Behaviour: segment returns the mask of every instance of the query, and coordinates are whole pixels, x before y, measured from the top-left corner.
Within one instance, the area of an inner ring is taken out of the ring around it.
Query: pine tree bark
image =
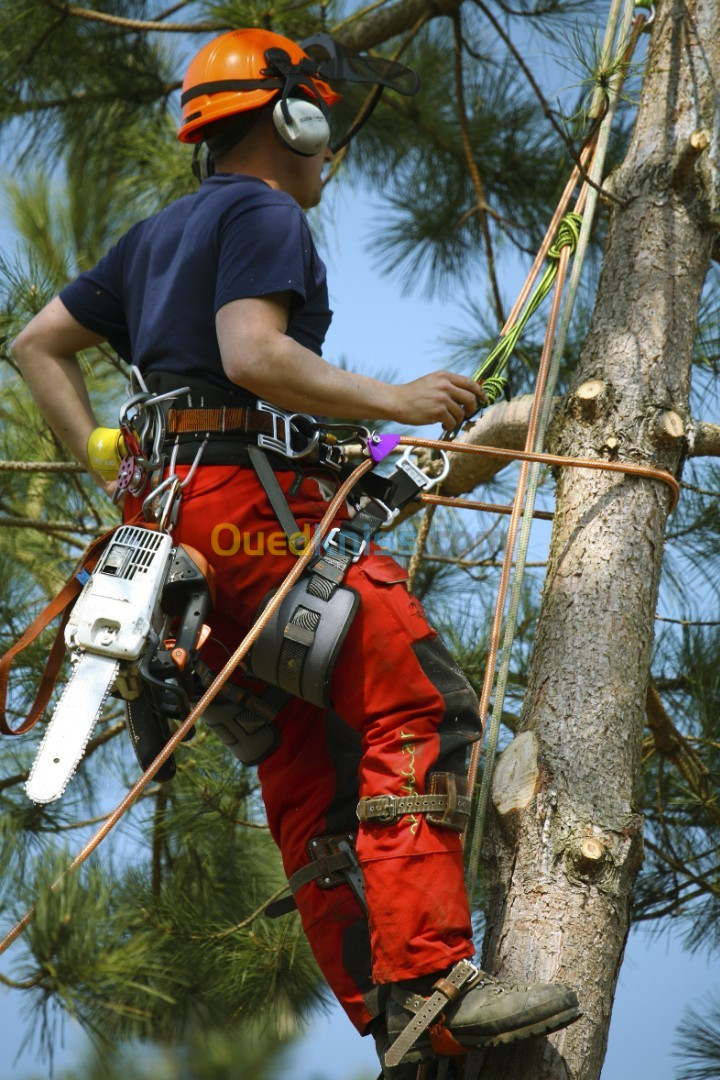
[[[630,923],[633,881],[642,862],[641,739],[669,493],[658,483],[608,474],[563,470],[558,477],[557,504],[549,564],[522,724],[524,730],[500,757],[494,779],[491,829],[484,849],[491,875],[484,965],[505,980],[561,979],[577,988],[584,1017],[561,1033],[488,1052],[482,1080],[595,1080],[602,1068],[615,987]],[[597,303],[573,389],[556,409],[551,448],[556,452],[651,463],[677,472],[688,441],[691,354],[700,298],[720,220],[719,128],[720,10],[717,0],[661,0],[658,6],[635,131],[625,161],[611,179],[612,192],[622,201],[613,205]],[[604,386],[592,410],[584,408],[578,389],[594,379]]]

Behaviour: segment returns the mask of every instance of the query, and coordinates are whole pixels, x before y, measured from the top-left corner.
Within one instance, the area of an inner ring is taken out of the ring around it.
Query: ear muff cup
[[[280,139],[293,151],[304,156],[313,156],[323,151],[329,143],[330,131],[327,119],[319,106],[307,100],[296,98],[289,98],[277,102],[273,110],[273,122]]]

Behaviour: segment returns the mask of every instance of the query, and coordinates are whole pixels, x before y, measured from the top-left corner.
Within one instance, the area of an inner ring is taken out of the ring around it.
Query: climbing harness
[[[328,705],[333,668],[358,606],[357,592],[343,584],[347,571],[365,552],[380,529],[388,526],[403,507],[443,479],[449,466],[446,456],[439,476],[430,476],[413,461],[414,449],[409,444],[389,476],[367,475],[362,485],[363,494],[355,503],[355,515],[331,529],[323,543],[322,554],[309,565],[308,574],[297,583],[264,629],[253,649],[250,660],[252,673],[264,681],[277,685],[292,695],[320,706]],[[300,534],[280,487],[271,469],[257,469],[257,461],[251,457],[263,486],[289,539]],[[378,465],[400,442],[399,436],[370,435],[366,432],[365,443],[371,461]]]

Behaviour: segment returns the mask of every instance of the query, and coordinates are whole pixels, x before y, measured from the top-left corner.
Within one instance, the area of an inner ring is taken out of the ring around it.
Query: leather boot
[[[581,1016],[576,992],[564,984],[539,982],[515,986],[501,983],[463,960],[447,974],[447,978],[441,976],[430,988],[428,979],[393,985],[386,1008],[389,1049],[424,1005],[435,988],[439,988],[441,1004],[436,1016],[412,1043],[394,1067],[428,1061],[438,1054],[458,1052],[461,1047],[469,1048],[511,1042],[531,1036],[548,1034],[569,1024]],[[475,971],[455,996],[451,986],[447,996],[443,989],[460,965],[467,965]]]

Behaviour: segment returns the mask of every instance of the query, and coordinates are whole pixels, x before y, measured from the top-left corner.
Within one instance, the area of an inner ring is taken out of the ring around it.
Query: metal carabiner
[[[317,421],[309,425],[310,429],[315,429],[319,431],[321,436],[326,433],[332,436],[336,445],[344,445],[349,443],[362,442],[367,442],[371,437],[370,429],[364,426],[351,423],[325,423]],[[342,438],[335,433],[342,431],[347,432],[346,436]]]
[[[173,475],[171,482],[167,491],[159,506],[160,512],[160,516],[158,520],[158,530],[161,532],[169,532],[171,526],[175,524],[175,516],[177,504],[181,496],[181,486],[179,477]]]
[[[180,490],[184,489],[192,479],[199,464],[205,449],[209,441],[209,435],[207,432],[204,439],[200,445],[196,453],[187,475],[180,483]],[[175,476],[175,469],[179,447],[179,438],[175,439],[168,468],[171,476]]]
[[[177,475],[170,475],[147,495],[142,505],[142,513],[148,521],[155,519],[158,525],[158,530],[162,532],[169,532],[173,523],[172,518],[178,498],[181,494],[180,479]]]
[[[655,20],[656,14],[655,4],[651,2],[643,2],[643,0],[636,0],[636,7],[646,12],[649,8],[649,15],[646,16],[646,19],[641,31],[643,33],[648,32]]]
[[[180,482],[180,478],[175,475],[169,475],[148,493],[142,504],[142,512],[145,519],[149,521],[154,519],[157,521],[159,516],[158,512],[153,508],[153,503],[157,502],[166,491],[173,485],[179,486]]]
[[[401,469],[409,475],[424,491],[428,491],[433,487],[441,484],[446,478],[450,469],[450,461],[448,455],[445,451],[438,451],[443,462],[441,472],[436,476],[430,476],[418,465],[410,459],[418,451],[409,445],[398,460],[396,467]]]

